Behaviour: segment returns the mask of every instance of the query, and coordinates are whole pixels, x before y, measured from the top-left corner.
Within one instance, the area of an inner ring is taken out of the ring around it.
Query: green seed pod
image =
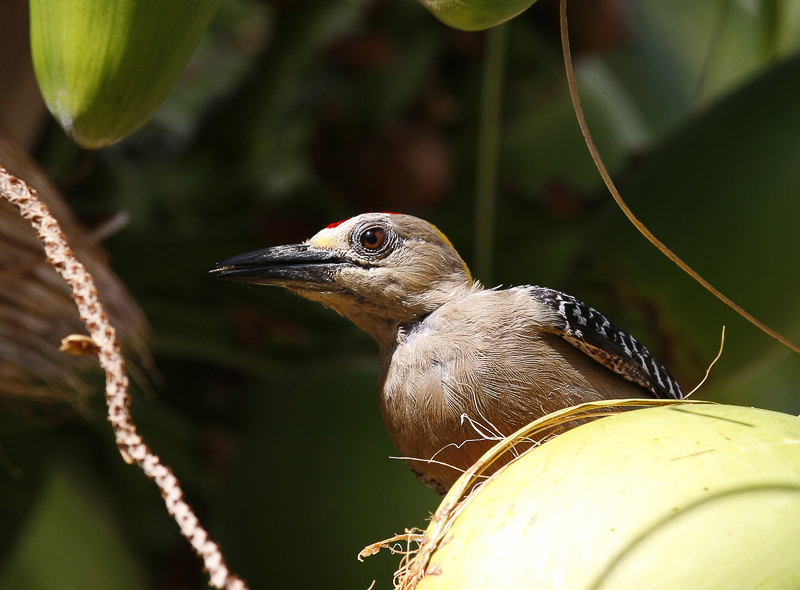
[[[47,106],[69,135],[83,147],[95,149],[110,145],[130,135],[150,119],[174,86],[222,0],[30,0],[31,44],[35,73]]]
[[[492,588],[586,590],[635,590],[648,589],[739,590],[746,588],[796,589],[800,580],[800,418],[758,409],[716,405],[680,405],[627,412],[580,426],[525,454],[475,494],[441,535],[417,588],[428,590],[463,590]],[[431,530],[443,523],[436,515]]]
[[[486,29],[502,23],[516,16],[531,6],[536,0],[420,0],[425,7],[437,18],[453,28],[470,31],[474,31]]]

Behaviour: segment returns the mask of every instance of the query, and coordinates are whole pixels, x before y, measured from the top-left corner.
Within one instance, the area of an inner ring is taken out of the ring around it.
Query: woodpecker
[[[570,295],[540,286],[486,289],[473,279],[468,268],[446,236],[433,225],[413,216],[394,213],[368,213],[329,225],[302,244],[279,246],[236,256],[219,263],[214,271],[219,278],[283,287],[307,299],[319,302],[349,319],[375,339],[380,347],[379,398],[382,415],[390,436],[414,473],[441,494],[496,441],[547,413],[584,402],[620,398],[683,398],[679,384],[642,344],[598,312]]]

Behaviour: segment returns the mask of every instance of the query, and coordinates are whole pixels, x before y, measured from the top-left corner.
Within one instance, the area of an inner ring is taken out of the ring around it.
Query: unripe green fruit
[[[750,408],[716,405],[680,405],[626,412],[577,427],[521,457],[482,488],[456,518],[435,551],[417,588],[428,590],[512,589],[519,590],[676,590],[740,590],[753,588],[800,589],[800,419],[793,416]]]
[[[424,6],[440,20],[453,28],[470,31],[474,31],[486,29],[502,23],[516,16],[531,6],[536,0],[420,0]]]
[[[35,74],[48,108],[71,137],[83,147],[94,149],[105,147],[123,139],[138,129],[152,117],[177,81],[222,0],[30,0],[31,43]]]

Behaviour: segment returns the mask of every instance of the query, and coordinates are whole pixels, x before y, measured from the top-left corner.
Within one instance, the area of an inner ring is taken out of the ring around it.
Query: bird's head
[[[381,342],[396,331],[397,326],[417,321],[472,285],[472,279],[469,270],[448,239],[434,225],[413,216],[391,213],[367,213],[328,226],[301,244],[273,247],[237,256],[219,263],[215,272],[219,278],[284,287],[306,298],[320,302],[350,319]]]

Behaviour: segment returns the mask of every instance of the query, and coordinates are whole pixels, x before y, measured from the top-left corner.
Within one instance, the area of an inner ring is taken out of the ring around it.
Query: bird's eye
[[[385,235],[384,230],[377,228],[370,228],[362,233],[360,239],[362,246],[368,250],[375,251],[381,248],[385,241]]]

